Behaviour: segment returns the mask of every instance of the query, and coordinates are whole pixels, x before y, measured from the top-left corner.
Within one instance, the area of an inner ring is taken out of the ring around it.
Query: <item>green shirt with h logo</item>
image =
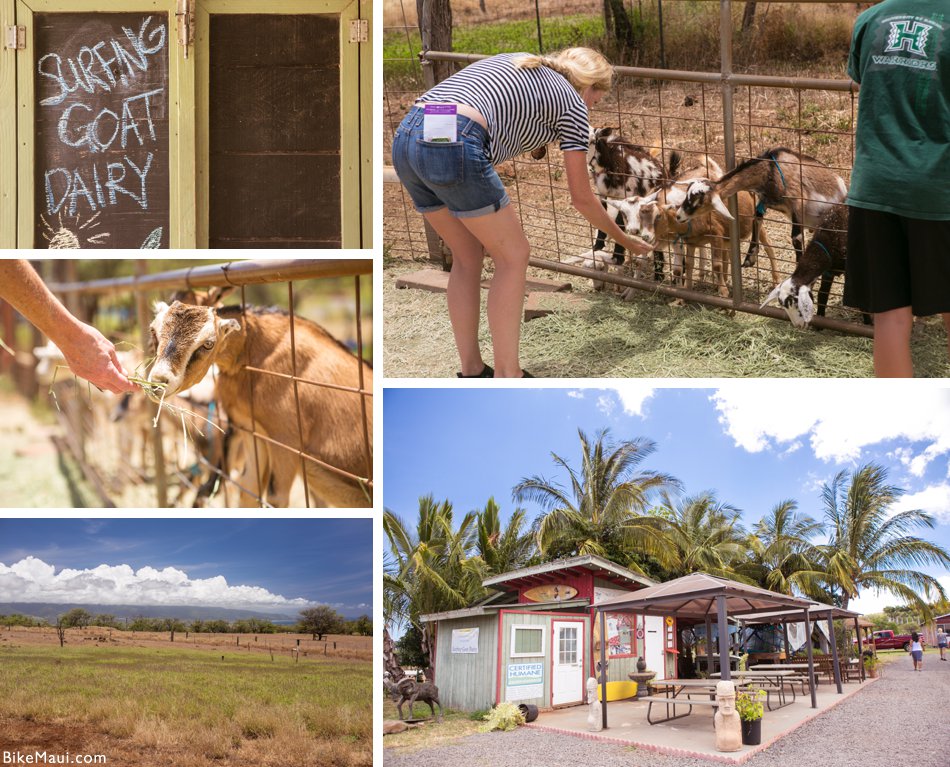
[[[848,200],[852,206],[894,213],[917,219],[950,220],[950,25],[945,12],[950,9],[950,0],[886,0],[861,14],[855,23],[847,74],[860,85],[855,157]]]

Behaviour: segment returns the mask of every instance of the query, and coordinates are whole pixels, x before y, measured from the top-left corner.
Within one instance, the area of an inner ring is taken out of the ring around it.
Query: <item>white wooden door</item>
[[[667,678],[665,660],[663,626],[663,618],[656,616],[647,616],[643,619],[645,632],[642,656],[646,659],[648,669],[656,672],[656,679]]]
[[[565,622],[553,621],[552,662],[552,705],[560,705],[583,702],[584,690],[584,664],[585,648],[583,622],[577,621]]]

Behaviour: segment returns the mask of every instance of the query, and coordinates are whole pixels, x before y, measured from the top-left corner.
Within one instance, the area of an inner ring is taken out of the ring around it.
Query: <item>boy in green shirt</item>
[[[860,87],[855,158],[848,201],[850,207],[848,253],[844,303],[875,315],[874,366],[877,377],[912,377],[910,343],[913,317],[941,313],[950,335],[950,22],[946,21],[947,0],[886,0],[863,13],[855,23],[847,72]]]

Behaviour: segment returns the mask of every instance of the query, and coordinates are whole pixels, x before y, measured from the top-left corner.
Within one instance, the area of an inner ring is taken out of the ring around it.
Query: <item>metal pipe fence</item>
[[[242,323],[246,333],[250,308],[246,294],[248,286],[286,282],[287,289],[286,316],[286,340],[290,357],[288,370],[273,369],[280,359],[272,349],[252,360],[244,355],[238,375],[246,375],[249,390],[240,394],[241,405],[249,410],[250,422],[224,411],[217,392],[221,371],[214,378],[214,397],[175,402],[179,412],[158,413],[159,406],[138,392],[116,406],[116,397],[102,394],[62,371],[50,388],[57,404],[57,416],[65,432],[64,441],[104,506],[115,506],[114,495],[125,499],[123,505],[175,506],[205,504],[231,507],[236,505],[272,507],[269,497],[274,491],[274,462],[287,455],[300,464],[289,505],[312,508],[325,506],[317,485],[306,480],[316,466],[324,477],[362,489],[364,505],[371,505],[374,484],[372,458],[372,379],[364,341],[363,317],[365,276],[372,274],[372,259],[294,259],[255,262],[247,261],[146,274],[144,261],[135,277],[48,284],[58,296],[134,296],[142,355],[124,363],[128,370],[137,366],[138,376],[147,378],[150,312],[149,297],[168,300],[170,291],[220,287],[239,288]],[[301,319],[296,306],[322,289],[320,281],[330,277],[352,279],[351,298],[333,297],[339,311],[356,324],[345,333],[353,339],[352,351],[359,372],[343,383],[332,379],[316,361],[313,347],[301,352]],[[261,406],[272,408],[281,398],[265,396],[276,387],[291,387],[293,407],[289,412],[268,412],[269,419],[295,424],[295,444],[274,437],[261,421]],[[319,429],[348,431],[358,444],[344,459],[316,449],[305,438]],[[323,391],[318,404],[307,392]],[[333,414],[320,410],[330,402]],[[343,412],[358,414],[348,420]],[[359,399],[355,409],[350,398]]]
[[[706,72],[617,65],[613,93],[591,112],[591,125],[617,127],[630,142],[651,150],[667,163],[672,151],[680,153],[687,168],[702,164],[707,156],[719,161],[726,170],[773,147],[783,146],[818,159],[847,181],[853,161],[856,93],[851,80],[733,72],[732,7],[730,0],[720,0],[720,72]],[[622,292],[631,288],[704,304],[788,320],[783,310],[760,306],[775,286],[769,261],[761,250],[756,265],[743,267],[738,224],[733,222],[728,242],[731,277],[722,289],[700,259],[699,278],[690,290],[674,283],[668,271],[659,282],[628,265],[604,271],[580,257],[594,246],[594,230],[572,209],[563,164],[549,152],[541,161],[522,156],[497,167],[532,247],[532,266],[588,278]],[[384,240],[391,255],[446,264],[444,246],[414,210],[407,195],[397,183],[386,183],[384,204]],[[838,274],[826,303],[812,322],[813,326],[869,336],[873,333],[858,313],[841,305],[842,276]],[[776,253],[775,268],[782,280],[794,270],[796,261],[786,218],[768,211],[764,219],[766,233]],[[389,150],[393,131],[420,91],[407,88],[404,81],[385,89],[384,149]],[[433,62],[448,62],[461,66],[487,57],[478,53],[418,50],[420,75],[430,72]],[[672,263],[673,253],[666,252],[666,265]],[[391,173],[385,179],[399,182]]]

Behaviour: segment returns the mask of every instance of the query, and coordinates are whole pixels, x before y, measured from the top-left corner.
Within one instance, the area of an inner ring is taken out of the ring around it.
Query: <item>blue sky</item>
[[[552,451],[576,466],[579,453],[578,428],[590,435],[607,426],[616,440],[645,436],[657,442],[657,450],[643,466],[679,477],[689,494],[712,489],[719,499],[741,509],[749,527],[783,499],[794,498],[803,512],[821,518],[820,487],[842,469],[850,471],[872,460],[888,468],[890,481],[908,491],[896,508],[922,508],[936,517],[937,527],[919,534],[950,550],[950,389],[925,382],[810,381],[735,381],[713,388],[656,388],[638,382],[611,388],[459,389],[386,389],[384,404],[384,504],[405,519],[415,520],[419,497],[430,492],[439,500],[448,499],[459,512],[480,508],[493,495],[507,516],[515,507],[510,490],[523,477],[539,474],[550,480],[563,480],[550,458]],[[874,612],[895,599],[867,592],[858,602],[858,610]],[[950,572],[928,569],[944,586],[950,593]],[[522,503],[532,517],[538,507]]]
[[[0,601],[60,602],[78,600],[117,604],[207,604],[237,608],[274,610],[293,613],[310,603],[329,604],[345,615],[372,614],[372,520],[305,519],[301,520],[73,519],[0,519]]]

